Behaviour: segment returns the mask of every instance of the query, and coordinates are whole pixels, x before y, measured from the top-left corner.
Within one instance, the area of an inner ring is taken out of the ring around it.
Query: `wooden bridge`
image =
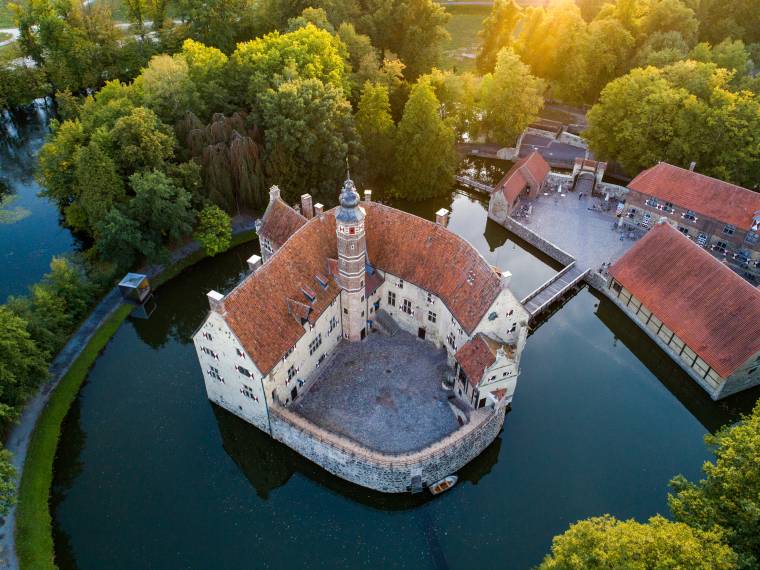
[[[456,176],[457,182],[466,187],[490,194],[494,191],[494,187],[491,186],[467,176]]]
[[[562,270],[527,296],[521,302],[529,314],[529,318],[531,323],[535,322],[536,318],[553,304],[557,301],[561,299],[579,283],[583,280],[590,270],[581,268],[574,261]]]

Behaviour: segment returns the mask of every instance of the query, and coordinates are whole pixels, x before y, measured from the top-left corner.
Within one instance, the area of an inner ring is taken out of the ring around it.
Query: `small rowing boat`
[[[428,487],[429,491],[434,495],[440,494],[450,489],[457,483],[458,479],[457,475],[450,475],[434,483]]]

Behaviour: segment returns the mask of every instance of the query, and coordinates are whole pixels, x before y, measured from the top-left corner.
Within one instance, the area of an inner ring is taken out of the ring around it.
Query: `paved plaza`
[[[575,257],[579,266],[598,270],[603,263],[613,262],[625,253],[635,242],[624,234],[624,239],[620,240],[621,230],[613,229],[615,206],[613,201],[609,212],[600,211],[605,201],[587,195],[580,199],[578,192],[564,192],[564,198],[554,191],[547,194],[541,194],[532,204],[532,211],[528,217],[515,217],[516,220]]]
[[[307,393],[298,399],[291,409],[324,428],[352,439],[365,446],[378,451],[396,453],[418,450],[444,437],[459,427],[447,399],[448,393],[440,385],[448,371],[445,351],[406,332],[399,332],[392,337],[375,331],[366,341],[358,343],[340,342],[332,358],[319,371],[321,375]]]

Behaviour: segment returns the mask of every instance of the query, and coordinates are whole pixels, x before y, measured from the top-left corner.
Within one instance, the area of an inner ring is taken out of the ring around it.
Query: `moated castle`
[[[308,195],[302,196],[300,212],[285,203],[274,186],[259,232],[263,260],[255,255],[249,261],[250,273],[226,297],[212,290],[208,295],[211,311],[193,338],[210,400],[251,423],[339,477],[384,492],[417,491],[462,467],[488,446],[499,433],[516,388],[521,354],[528,334],[528,315],[509,287],[511,274],[490,265],[470,244],[447,229],[448,211],[440,210],[435,223],[372,201],[368,190],[363,202],[349,177],[341,190],[338,207],[327,212]]]

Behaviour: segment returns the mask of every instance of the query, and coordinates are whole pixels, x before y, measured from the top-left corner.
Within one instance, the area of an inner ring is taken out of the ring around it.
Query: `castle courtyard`
[[[445,351],[408,333],[399,331],[393,337],[376,331],[365,341],[359,343],[341,342],[332,356],[318,371],[320,375],[309,390],[290,408],[323,428],[351,439],[373,450],[390,453],[401,453],[421,449],[455,431],[458,425],[441,384],[449,370]]]

